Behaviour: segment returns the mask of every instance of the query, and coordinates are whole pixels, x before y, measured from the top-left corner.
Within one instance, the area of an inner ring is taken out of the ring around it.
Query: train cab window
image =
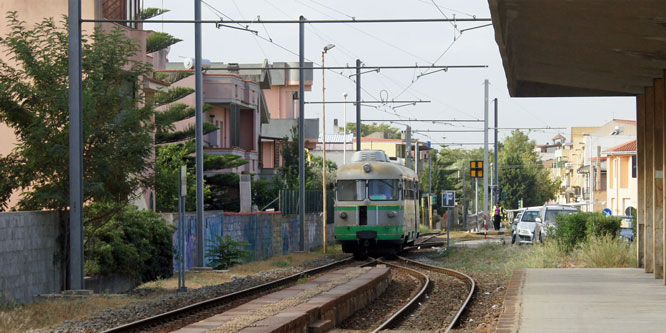
[[[389,179],[385,180],[368,180],[368,192],[370,200],[384,201],[395,200],[399,200],[399,188],[398,184],[399,180],[395,179]]]
[[[339,180],[337,186],[337,200],[342,201],[350,201],[365,200],[365,181],[357,180]]]

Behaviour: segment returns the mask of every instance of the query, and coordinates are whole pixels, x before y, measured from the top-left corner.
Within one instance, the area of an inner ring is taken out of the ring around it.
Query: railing
[[[298,214],[299,202],[299,190],[280,190],[279,195],[279,210],[285,215]],[[305,214],[314,213],[322,213],[323,203],[323,194],[321,190],[306,190],[305,193],[306,200],[305,201]],[[335,192],[333,191],[327,191],[327,223],[333,223]]]

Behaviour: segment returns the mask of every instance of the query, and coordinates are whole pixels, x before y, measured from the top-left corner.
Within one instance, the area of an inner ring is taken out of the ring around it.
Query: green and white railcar
[[[399,164],[391,162],[383,151],[358,151],[353,154],[351,163],[338,167],[335,207],[335,237],[337,242],[341,243],[344,252],[362,256],[368,253],[375,254],[398,253],[406,245],[411,245],[418,236],[419,225],[418,180],[414,171]]]

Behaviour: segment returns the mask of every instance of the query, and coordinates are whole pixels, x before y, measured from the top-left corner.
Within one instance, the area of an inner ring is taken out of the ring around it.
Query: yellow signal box
[[[482,161],[470,161],[470,177],[473,178],[483,178],[483,171],[484,173],[483,166],[484,162]]]

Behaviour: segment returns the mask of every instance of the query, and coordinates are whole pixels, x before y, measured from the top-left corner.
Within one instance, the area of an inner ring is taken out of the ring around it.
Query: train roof
[[[374,153],[382,151],[362,151],[355,152],[352,158],[353,162],[339,167],[337,173],[337,180],[362,179],[397,179],[405,177],[410,178],[416,178],[416,172],[399,164],[390,162],[387,158],[382,159],[380,155]],[[370,173],[364,170],[364,165],[370,165]]]

